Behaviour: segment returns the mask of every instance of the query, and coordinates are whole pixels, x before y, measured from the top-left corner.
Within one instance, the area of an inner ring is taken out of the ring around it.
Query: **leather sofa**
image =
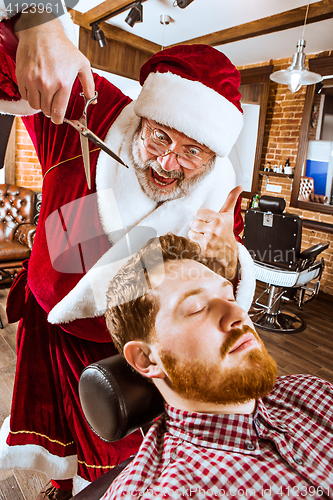
[[[0,281],[12,281],[21,267],[22,261],[29,258],[32,248],[36,227],[34,224],[35,202],[35,192],[29,189],[9,184],[0,184]]]

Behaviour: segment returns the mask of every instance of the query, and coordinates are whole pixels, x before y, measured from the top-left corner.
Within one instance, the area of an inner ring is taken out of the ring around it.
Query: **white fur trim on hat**
[[[151,73],[145,81],[135,105],[135,111],[137,115],[155,120],[159,123],[173,128],[200,143],[208,147],[219,156],[228,156],[243,126],[243,115],[234,105],[217,92],[198,81],[192,81],[169,72],[167,73]]]
[[[245,246],[238,242],[238,258],[240,266],[240,280],[237,287],[236,294],[236,299],[239,306],[247,312],[250,308],[252,303],[255,290],[256,286],[255,273],[255,268],[254,263],[248,251]]]

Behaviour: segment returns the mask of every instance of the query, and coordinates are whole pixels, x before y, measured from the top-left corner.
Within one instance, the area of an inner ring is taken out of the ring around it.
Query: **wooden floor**
[[[258,330],[261,337],[264,341],[269,352],[277,362],[279,375],[302,373],[309,373],[325,379],[333,383],[333,297],[325,294],[319,294],[319,296],[304,307],[304,311],[300,313],[307,323],[306,329],[301,333],[289,335],[275,334]],[[4,310],[8,289],[0,289],[0,314],[5,328],[0,331],[0,425],[9,414],[11,397],[13,386],[16,357],[15,352],[16,331],[17,325],[7,325]],[[0,471],[0,500],[34,500],[41,489],[48,481],[47,477],[40,473],[21,471]],[[286,308],[297,313],[296,304],[288,305]]]
[[[6,320],[5,306],[8,293],[8,289],[0,288],[0,316],[5,328],[0,331],[0,425],[2,425],[3,421],[10,413],[11,397],[14,381],[14,377],[16,361],[16,336],[17,324],[9,325]],[[43,487],[49,480],[43,473],[14,470],[5,471],[0,469],[0,500],[34,500]]]

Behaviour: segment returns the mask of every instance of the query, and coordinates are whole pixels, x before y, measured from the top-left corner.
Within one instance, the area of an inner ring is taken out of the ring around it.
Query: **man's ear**
[[[149,346],[145,342],[139,341],[131,341],[126,343],[123,350],[126,361],[138,372],[142,375],[148,378],[164,378],[166,375],[159,365],[154,362],[151,350]]]

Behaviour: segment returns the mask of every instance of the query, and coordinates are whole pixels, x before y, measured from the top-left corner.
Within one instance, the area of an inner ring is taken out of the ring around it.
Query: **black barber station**
[[[284,198],[265,196],[260,197],[259,208],[246,211],[243,242],[254,260],[256,280],[266,284],[265,290],[255,301],[249,314],[255,325],[265,330],[280,333],[296,333],[301,331],[307,326],[301,317],[288,311],[281,309],[281,304],[292,300],[297,303],[299,310],[307,302],[315,297],[319,290],[321,277],[324,266],[324,259],[316,260],[317,256],[328,247],[330,243],[324,242],[313,246],[301,252],[302,228],[302,219],[298,215],[285,212],[286,203]]]
[[[119,354],[90,365],[82,372],[79,384],[79,395],[84,414],[88,423],[94,432],[104,440],[112,442],[122,439],[132,432],[141,428],[144,434],[153,422],[157,418],[164,412],[163,398],[153,383],[132,369],[123,356]],[[133,457],[131,457],[100,477],[79,493],[73,497],[73,500],[99,500],[103,495],[117,475],[129,464]]]

